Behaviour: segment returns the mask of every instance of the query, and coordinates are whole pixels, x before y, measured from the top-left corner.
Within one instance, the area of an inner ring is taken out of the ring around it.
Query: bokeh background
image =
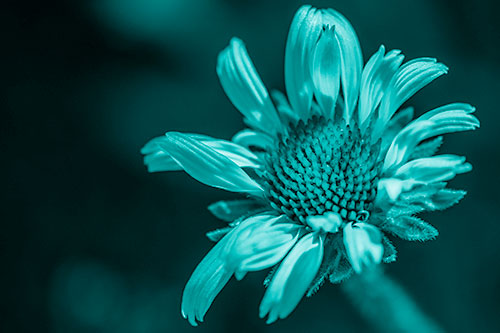
[[[258,306],[264,291],[262,284],[265,273],[253,273],[240,282],[231,281],[216,300],[201,327],[194,329],[180,316],[180,301],[183,287],[197,263],[212,245],[203,234],[224,224],[210,215],[205,206],[216,200],[233,198],[237,195],[205,187],[182,173],[147,174],[138,150],[149,139],[170,130],[197,132],[228,139],[243,126],[241,117],[226,98],[215,74],[216,57],[233,35],[243,39],[267,87],[283,89],[283,56],[288,27],[300,1],[160,0],[89,0],[81,1],[4,1],[0,16],[3,25],[1,146],[2,152],[2,230],[0,234],[1,284],[0,332],[335,332],[372,331],[337,286],[325,285],[316,296],[304,300],[288,319],[267,327],[258,317]],[[365,60],[383,43],[388,48],[400,48],[409,59],[421,56],[434,56],[449,66],[451,71],[409,100],[418,114],[447,102],[464,101],[475,105],[483,127],[478,131],[448,135],[441,152],[464,154],[474,166],[474,172],[457,177],[450,185],[470,192],[461,204],[445,212],[432,213],[423,217],[440,229],[439,239],[428,243],[397,242],[400,260],[387,266],[387,273],[400,282],[430,316],[449,332],[500,332],[500,279],[499,166],[500,22],[498,1],[438,0],[409,1],[393,0],[309,1],[319,7],[334,7],[350,19],[358,33]]]

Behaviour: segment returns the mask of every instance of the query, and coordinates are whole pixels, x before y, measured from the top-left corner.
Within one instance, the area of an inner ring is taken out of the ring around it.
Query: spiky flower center
[[[267,153],[264,174],[266,194],[273,208],[284,213],[291,219],[305,224],[308,217],[322,215],[328,212],[338,213],[345,222],[365,219],[372,209],[375,198],[381,163],[378,159],[380,148],[380,143],[372,144],[367,135],[362,135],[356,124],[348,125],[343,121],[334,121],[314,116],[305,123],[301,121],[279,137],[274,148]]]

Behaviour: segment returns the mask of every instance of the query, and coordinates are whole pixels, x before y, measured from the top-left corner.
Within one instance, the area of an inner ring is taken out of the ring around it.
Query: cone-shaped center
[[[274,149],[267,153],[265,170],[263,174],[266,184],[266,194],[273,208],[284,213],[293,220],[305,223],[308,216],[322,215],[328,212],[339,213],[344,222],[356,220],[360,216],[364,216],[371,211],[376,194],[376,190],[381,163],[376,159],[379,155],[380,144],[371,144],[370,140],[366,135],[362,135],[357,125],[347,125],[342,121],[336,121],[314,116],[305,123],[301,121],[278,139],[277,143]]]

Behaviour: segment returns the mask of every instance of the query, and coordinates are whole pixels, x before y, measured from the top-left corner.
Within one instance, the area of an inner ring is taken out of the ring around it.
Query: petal
[[[345,103],[344,114],[344,118],[347,122],[351,117],[356,105],[361,77],[363,61],[361,50],[357,36],[349,21],[343,15],[332,9],[325,9],[322,11],[323,17],[323,24],[335,27],[335,36],[340,50],[341,58],[341,79],[343,95]]]
[[[264,223],[260,223],[244,234],[240,236],[232,250],[239,263],[238,270],[242,272],[255,271],[265,269],[275,265],[284,257],[298,240],[300,227],[299,225],[292,223],[288,223],[282,216],[272,218]]]
[[[283,319],[289,315],[295,308],[309,287],[318,270],[322,260],[323,254],[323,237],[315,233],[308,233],[300,239],[280,265],[268,287],[260,306],[260,317],[262,318],[269,314],[267,322],[269,324],[275,321],[279,318]]]
[[[362,76],[360,90],[359,104],[358,108],[359,112],[359,123],[364,124],[365,122],[375,110],[378,106],[383,96],[386,96],[390,88],[390,84],[395,74],[402,62],[404,57],[399,50],[393,50],[385,54],[385,48],[382,44],[378,51],[368,61],[363,71]]]
[[[188,319],[191,325],[197,326],[197,321],[202,321],[205,314],[217,295],[229,280],[234,272],[233,268],[228,266],[225,259],[224,250],[235,231],[234,229],[230,232],[223,239],[216,244],[197,266],[186,285],[183,293],[182,300],[181,311],[184,318]]]
[[[419,90],[440,76],[447,73],[448,69],[444,64],[436,62],[436,59],[430,58],[417,58],[406,63],[399,69],[394,78],[392,85],[393,89],[389,93],[385,95],[382,101],[379,114],[380,121],[377,130],[382,130],[399,107]]]
[[[191,176],[201,182],[210,186],[236,192],[245,192],[256,195],[260,195],[263,191],[261,187],[244,172],[239,166],[229,159],[208,146],[189,136],[181,133],[174,132],[170,132],[165,135],[166,140],[157,144],[165,151]]]
[[[244,147],[232,142],[225,140],[212,138],[208,136],[197,134],[184,134],[190,137],[196,139],[202,143],[210,147],[219,153],[225,156],[235,163],[240,167],[246,167],[257,168],[261,167],[261,163],[257,155],[256,155]],[[151,140],[141,149],[141,153],[145,155],[144,162],[147,167],[149,172],[172,171],[183,170],[172,157],[159,145],[169,140],[165,135]]]
[[[263,133],[257,132],[249,129],[245,129],[240,131],[233,136],[232,141],[241,146],[248,148],[252,147],[256,147],[263,150],[266,150],[273,145],[273,138]]]
[[[387,150],[397,134],[401,131],[403,127],[409,123],[413,119],[414,113],[414,107],[408,107],[399,111],[389,122],[386,129],[385,129],[382,138],[381,136],[382,142],[381,152],[387,152]]]
[[[340,214],[332,212],[328,212],[322,215],[310,216],[307,217],[306,221],[309,227],[314,231],[322,231],[326,232],[333,233],[337,232],[342,223],[342,219]]]
[[[311,78],[309,62],[311,57],[311,53],[322,29],[321,14],[319,10],[308,5],[300,7],[295,15],[290,27],[286,45],[285,56],[285,83],[287,95],[293,110],[298,114],[301,119],[305,120],[309,117],[311,104],[313,95],[313,84]]]
[[[229,222],[233,222],[237,219],[252,212],[260,210],[265,208],[262,203],[251,199],[242,199],[240,200],[224,200],[213,203],[208,206],[208,210],[216,217],[224,221]]]
[[[192,135],[188,135],[191,137],[210,147],[219,153],[225,156],[238,165],[238,166],[243,167],[260,168],[262,165],[257,155],[256,155],[246,148],[233,142],[225,140],[217,139],[203,135],[196,134]]]
[[[276,106],[278,113],[284,124],[290,123],[290,122],[294,124],[300,119],[298,115],[294,112],[289,103],[285,95],[281,91],[277,90],[271,90],[271,96]]]
[[[243,42],[237,38],[232,38],[228,47],[219,54],[217,66],[217,72],[222,86],[226,94],[234,105],[244,116],[247,123],[251,126],[270,134],[274,134],[281,130],[281,123],[267,91],[256,71],[249,57]]]
[[[202,321],[205,314],[213,301],[217,295],[229,280],[233,274],[237,273],[238,278],[244,277],[244,272],[240,272],[238,269],[241,259],[236,250],[239,242],[245,239],[251,231],[263,224],[270,223],[276,220],[275,216],[261,214],[246,219],[236,226],[223,237],[202,260],[196,268],[185,287],[182,300],[182,314],[193,326],[197,326],[197,321]]]
[[[343,237],[344,235],[344,243],[349,261],[357,274],[361,273],[365,267],[380,263],[383,257],[384,248],[382,244],[382,235],[378,228],[370,224],[361,222],[354,224],[351,222],[344,227]]]
[[[314,92],[316,99],[321,107],[322,113],[326,118],[333,118],[333,112],[339,92],[340,86],[340,53],[338,45],[335,39],[335,34],[334,27],[325,26],[318,42],[316,46],[312,58],[311,67],[312,78],[314,85]]]
[[[422,141],[426,139],[448,133],[460,131],[473,130],[479,127],[479,120],[472,114],[475,109],[470,105],[462,103],[454,103],[429,111],[405,127],[394,139],[388,151],[384,162],[383,171],[396,167],[407,160],[410,155],[414,152],[416,146]]]
[[[393,176],[402,179],[412,179],[418,182],[425,183],[425,184],[437,182],[447,181],[455,177],[456,174],[468,172],[473,168],[470,164],[465,162],[465,157],[453,155],[439,155],[431,157],[417,159],[409,162],[398,168]]]

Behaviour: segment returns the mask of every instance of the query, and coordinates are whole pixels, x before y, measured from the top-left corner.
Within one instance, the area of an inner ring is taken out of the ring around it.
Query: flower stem
[[[415,302],[400,285],[385,275],[380,268],[354,276],[342,283],[343,289],[354,305],[364,317],[377,331],[384,332],[444,332],[441,328],[419,308]]]

